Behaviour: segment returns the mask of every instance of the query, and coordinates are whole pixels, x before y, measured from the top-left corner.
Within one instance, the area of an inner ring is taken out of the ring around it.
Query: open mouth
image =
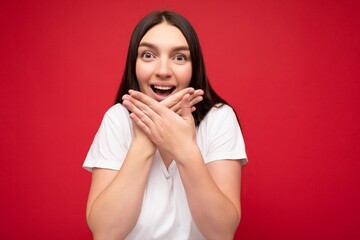
[[[175,89],[175,87],[165,86],[161,86],[151,85],[151,88],[157,95],[165,97],[166,96],[170,95]]]

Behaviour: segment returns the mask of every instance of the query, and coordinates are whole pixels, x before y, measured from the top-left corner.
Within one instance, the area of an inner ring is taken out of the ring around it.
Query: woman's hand
[[[194,89],[190,87],[181,90],[178,92],[174,94],[169,96],[161,102],[161,104],[172,110],[174,112],[181,116],[181,100],[184,96],[186,94],[190,94],[190,105],[192,106],[191,110],[195,112],[196,108],[194,105],[195,105],[204,99],[202,96],[204,93],[204,91],[200,89],[194,90]]]
[[[156,149],[156,147],[155,145],[148,137],[139,127],[132,119],[132,132],[133,136],[132,140],[132,144],[136,144],[137,146],[141,146],[141,147],[144,151],[148,151],[147,154],[151,155],[155,153]],[[123,99],[123,101],[129,100],[129,96],[128,95],[124,95],[122,99]]]
[[[127,94],[122,104],[131,112],[130,116],[134,123],[158,146],[172,154],[175,158],[187,150],[196,143],[195,128],[194,120],[191,113],[192,111],[191,98],[189,93],[185,93],[182,97],[180,103],[180,108],[177,112],[181,111],[181,116],[180,116],[172,110],[162,104],[142,93],[137,91],[130,90],[128,96]]]
[[[194,105],[198,103],[203,100],[202,96],[204,93],[202,89],[195,90],[190,87],[181,90],[178,92],[168,97],[160,103],[180,116],[181,116],[181,100],[186,94],[190,95],[189,99],[190,103],[191,111],[195,111],[196,109]],[[133,143],[139,142],[139,145],[144,147],[144,149],[148,149],[151,153],[156,151],[156,146],[140,128],[139,125],[134,122],[134,119],[132,119],[133,125]],[[130,95],[124,95],[122,99],[124,100],[130,100]]]

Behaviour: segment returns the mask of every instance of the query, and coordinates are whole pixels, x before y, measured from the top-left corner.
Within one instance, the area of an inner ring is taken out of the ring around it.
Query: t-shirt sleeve
[[[129,141],[131,132],[131,128],[129,118],[127,113],[122,106],[118,104],[109,109],[105,114],[103,118],[100,126],[96,134],[82,167],[91,172],[93,168],[104,168],[116,170],[119,170],[127,153],[129,146]]]
[[[204,158],[206,163],[218,160],[228,159],[233,160],[240,160],[242,165],[247,164],[247,157],[245,149],[245,145],[242,133],[234,111],[229,105],[224,105],[219,108],[213,108],[209,114],[209,125],[207,126],[209,129],[207,136],[207,140],[208,145],[205,158]]]

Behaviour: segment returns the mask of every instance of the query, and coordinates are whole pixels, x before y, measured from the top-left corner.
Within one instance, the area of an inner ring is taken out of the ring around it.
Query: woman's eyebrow
[[[139,45],[139,47],[147,47],[153,49],[158,49],[155,45],[147,42],[141,42]],[[189,47],[187,46],[177,46],[173,48],[172,51],[189,51]]]
[[[139,47],[143,47],[141,46],[146,47],[148,47],[154,49],[156,49],[156,46],[150,43],[145,42],[141,42],[139,45]]]
[[[172,49],[175,51],[189,51],[189,47],[187,46],[179,46]]]

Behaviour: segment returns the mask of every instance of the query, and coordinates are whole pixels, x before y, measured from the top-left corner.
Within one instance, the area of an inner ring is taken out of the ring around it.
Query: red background
[[[1,50],[0,80],[1,133],[0,137],[1,165],[0,183],[1,199],[1,239],[92,239],[85,221],[85,208],[91,174],[80,168],[104,113],[112,104],[122,73],[130,34],[137,21],[151,10],[169,8],[178,11],[187,17],[198,31],[211,81],[216,90],[231,103],[239,115],[246,143],[249,162],[244,168],[242,182],[242,197],[243,217],[235,239],[360,239],[359,147],[360,139],[360,65],[359,2],[355,1],[279,1],[250,0],[242,1],[139,0],[135,1],[22,1],[18,0],[0,4]]]

